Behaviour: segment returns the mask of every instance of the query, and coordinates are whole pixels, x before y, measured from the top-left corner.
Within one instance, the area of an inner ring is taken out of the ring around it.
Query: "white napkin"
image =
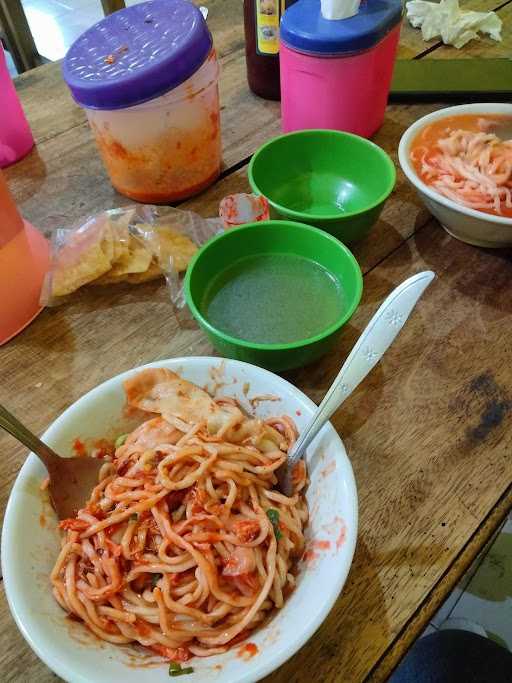
[[[321,13],[324,18],[330,20],[336,20],[348,18],[357,14],[359,9],[360,0],[321,0]]]
[[[430,2],[423,0],[411,0],[406,3],[407,16],[412,26],[416,28],[421,27],[423,40],[428,41],[439,35],[445,44],[460,48],[473,39],[478,38],[478,32],[487,33],[493,40],[501,41],[501,35],[502,21],[495,12],[485,12],[465,11],[460,9],[458,0],[442,0],[438,3]]]

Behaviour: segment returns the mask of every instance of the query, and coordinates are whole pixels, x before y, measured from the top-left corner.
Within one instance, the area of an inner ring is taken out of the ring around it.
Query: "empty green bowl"
[[[392,159],[379,147],[367,139],[348,133],[330,130],[305,130],[281,135],[264,144],[254,155],[249,165],[248,176],[253,191],[266,197],[271,207],[271,217],[299,221],[321,228],[344,242],[351,242],[365,237],[377,220],[385,202],[395,185],[396,173]]]
[[[342,327],[350,318],[358,306],[362,292],[362,275],[358,263],[347,247],[325,232],[304,224],[287,221],[270,220],[234,228],[213,238],[198,251],[189,265],[185,279],[185,297],[190,310],[213,345],[224,356],[259,365],[274,371],[281,371],[306,365],[329,351],[336,343]],[[224,309],[230,319],[227,323],[214,317],[212,304],[217,292],[230,288],[229,306]],[[267,338],[294,335],[290,325],[301,331],[297,336],[278,343],[264,343],[249,340],[257,326]],[[241,282],[245,288],[245,294],[237,287]],[[308,335],[307,330],[315,328],[317,333]],[[232,333],[235,323],[240,334]],[[328,283],[328,291],[318,289]],[[297,324],[304,313],[304,324]],[[266,271],[259,269],[263,263]],[[298,264],[302,270],[294,270]],[[290,311],[294,312],[290,321]]]

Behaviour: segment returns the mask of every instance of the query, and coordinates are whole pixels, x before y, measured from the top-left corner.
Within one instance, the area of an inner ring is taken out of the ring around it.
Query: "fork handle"
[[[53,450],[39,439],[36,435],[31,432],[13,415],[3,406],[0,403],[0,427],[9,433],[39,457],[49,471],[51,466],[55,462],[55,458],[61,458]]]

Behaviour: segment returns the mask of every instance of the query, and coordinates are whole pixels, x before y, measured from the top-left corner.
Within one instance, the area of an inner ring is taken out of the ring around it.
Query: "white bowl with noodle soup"
[[[224,652],[204,657],[194,656],[182,665],[194,670],[180,679],[188,682],[247,683],[263,678],[289,659],[314,633],[326,617],[340,594],[352,562],[357,533],[357,494],[352,469],[342,442],[332,426],[328,423],[308,450],[307,467],[309,483],[304,491],[310,518],[304,530],[305,546],[291,574],[296,585],[286,596],[282,607],[271,612],[247,637]],[[69,683],[163,683],[169,681],[169,662],[138,645],[109,643],[97,637],[77,618],[70,618],[53,597],[50,576],[61,547],[61,534],[56,517],[40,487],[47,473],[36,457],[30,453],[20,472],[12,489],[5,516],[2,537],[2,566],[5,590],[11,612],[22,634],[39,657],[56,673]],[[299,430],[305,426],[316,407],[307,397],[285,380],[263,369],[236,361],[204,357],[191,357],[160,361],[142,368],[163,368],[207,390],[218,401],[221,396],[236,400],[249,415],[265,420],[274,416],[290,415]],[[143,421],[139,415],[127,417],[123,382],[135,377],[141,368],[137,368],[110,379],[89,392],[66,410],[45,432],[43,439],[63,455],[72,455],[72,443],[92,444],[100,438],[114,439]],[[221,401],[217,403],[230,409],[233,403]]]
[[[406,130],[400,140],[398,154],[401,167],[408,180],[413,184],[425,205],[438,220],[448,233],[460,240],[476,246],[495,248],[512,246],[512,215],[499,215],[466,206],[439,192],[432,185],[425,183],[418,173],[411,158],[411,150],[417,137],[430,125],[448,117],[455,117],[463,115],[480,116],[485,117],[485,115],[510,118],[510,126],[512,130],[512,104],[504,103],[475,103],[444,108],[433,112],[419,119]]]

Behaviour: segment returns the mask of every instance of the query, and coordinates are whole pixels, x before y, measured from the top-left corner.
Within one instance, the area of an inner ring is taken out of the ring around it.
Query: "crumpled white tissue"
[[[358,12],[361,0],[321,0],[321,13],[324,18],[330,20],[337,20],[351,17],[357,14]]]
[[[501,41],[501,35],[502,21],[496,13],[491,11],[487,12],[466,11],[460,9],[458,0],[442,0],[438,3],[430,2],[423,0],[411,0],[406,3],[407,16],[412,26],[416,28],[421,27],[422,37],[426,42],[439,35],[445,44],[460,48],[473,39],[478,38],[478,32],[487,33],[493,40]]]

